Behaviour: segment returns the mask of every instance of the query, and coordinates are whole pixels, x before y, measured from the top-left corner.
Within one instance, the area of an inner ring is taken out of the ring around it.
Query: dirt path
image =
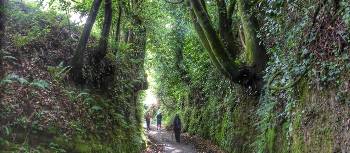
[[[147,134],[150,140],[155,146],[157,147],[152,149],[154,150],[147,151],[147,153],[150,152],[155,153],[153,152],[162,153],[196,153],[196,152],[193,145],[181,143],[177,143],[175,140],[174,136],[171,131],[167,131],[164,129],[157,131],[155,126],[152,126],[151,130],[147,132]],[[156,150],[158,151],[153,151]]]

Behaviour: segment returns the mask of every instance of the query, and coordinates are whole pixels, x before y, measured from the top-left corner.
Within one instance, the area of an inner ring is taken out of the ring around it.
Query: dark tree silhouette
[[[93,56],[94,60],[94,63],[97,64],[103,59],[107,52],[109,35],[112,21],[112,1],[110,0],[105,0],[104,15],[104,21],[102,30],[101,35],[99,42],[99,46],[97,50],[95,52]]]
[[[94,0],[88,17],[81,36],[79,42],[77,49],[75,52],[73,57],[71,63],[72,68],[71,73],[73,80],[77,83],[83,83],[83,76],[82,71],[84,63],[84,54],[86,47],[91,31],[92,28],[95,22],[98,11],[102,0]]]
[[[4,46],[5,30],[6,15],[5,11],[6,7],[6,0],[0,0],[0,81],[2,80],[5,74],[3,62],[3,50]],[[3,88],[0,84],[0,102],[2,101],[3,93]]]
[[[5,31],[5,24],[6,20],[5,11],[6,0],[0,0],[0,81],[3,78],[4,74],[3,58],[2,51],[4,43]]]

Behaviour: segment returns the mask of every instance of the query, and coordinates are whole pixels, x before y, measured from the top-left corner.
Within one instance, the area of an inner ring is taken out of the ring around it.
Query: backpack
[[[177,115],[174,120],[174,129],[181,129],[181,122],[179,117]]]

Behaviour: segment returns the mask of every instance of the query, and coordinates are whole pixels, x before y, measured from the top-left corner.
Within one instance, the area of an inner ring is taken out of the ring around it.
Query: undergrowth
[[[0,150],[6,152],[24,152],[28,153],[53,152],[61,153],[78,152],[90,153],[99,152],[140,152],[145,146],[145,140],[141,124],[142,105],[138,104],[134,106],[138,113],[133,120],[128,118],[116,108],[120,107],[110,95],[94,89],[78,88],[71,83],[68,76],[70,68],[67,64],[77,41],[74,35],[78,35],[80,27],[69,24],[66,15],[52,11],[43,12],[33,3],[25,4],[15,1],[9,1],[9,18],[7,26],[6,47],[4,54],[6,69],[6,76],[0,79],[0,84],[5,90],[4,96],[0,104]],[[122,98],[122,95],[113,95],[118,96]]]

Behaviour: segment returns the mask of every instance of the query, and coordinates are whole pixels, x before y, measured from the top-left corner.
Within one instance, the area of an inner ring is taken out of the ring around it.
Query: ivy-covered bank
[[[266,41],[272,43],[269,51],[274,60],[270,62],[265,75],[266,84],[263,93],[260,97],[260,104],[258,110],[260,118],[258,129],[260,134],[255,144],[258,152],[349,152],[348,144],[349,140],[346,133],[349,125],[349,116],[348,112],[350,99],[349,77],[350,59],[349,34],[350,30],[349,17],[349,11],[350,3],[346,1],[341,1],[338,3],[333,3],[328,1],[320,2],[315,6],[315,2],[308,2],[298,1],[294,4],[303,5],[302,8],[290,5],[281,10],[273,9],[274,5],[270,7],[276,15],[266,19],[263,33],[271,34]],[[273,24],[276,28],[268,28]]]
[[[113,152],[121,153],[125,152],[136,153],[140,152],[146,147],[144,133],[142,126],[142,115],[143,107],[139,98],[140,92],[146,87],[143,67],[145,39],[145,29],[141,22],[137,21],[137,15],[133,18],[123,17],[123,23],[120,27],[121,31],[129,31],[128,37],[119,42],[123,46],[116,52],[117,48],[113,46],[107,49],[108,54],[99,65],[93,65],[99,68],[97,73],[92,65],[85,63],[83,73],[86,84],[80,85],[73,82],[69,77],[70,66],[69,62],[75,50],[82,27],[69,21],[70,16],[61,10],[64,6],[66,10],[68,5],[61,5],[57,2],[53,2],[50,9],[44,11],[39,3],[30,2],[7,1],[6,6],[6,28],[4,42],[1,47],[4,60],[5,77],[0,80],[1,95],[0,108],[0,152],[17,152],[34,153],[45,152],[68,153],[93,153],[100,152],[104,153]],[[86,51],[88,54],[93,52],[97,46],[96,41],[98,35],[94,32],[90,37]],[[89,9],[90,3],[80,5],[81,9]],[[100,27],[102,23],[97,23],[95,27]],[[83,55],[85,61],[89,55]],[[114,62],[116,58],[118,62]]]
[[[350,124],[349,117],[350,87],[349,77],[350,63],[350,30],[350,4],[347,0],[335,1],[305,1],[301,0],[291,1],[275,1],[260,2],[250,10],[252,14],[257,13],[256,17],[260,28],[257,35],[266,48],[269,58],[264,74],[262,87],[258,90],[233,83],[218,70],[200,39],[201,35],[195,29],[196,23],[192,23],[194,19],[185,13],[186,4],[157,3],[154,8],[163,12],[167,15],[156,21],[169,23],[166,25],[160,26],[151,38],[148,48],[152,52],[148,52],[146,64],[148,68],[153,69],[150,74],[154,76],[156,83],[155,90],[159,98],[162,111],[166,116],[167,123],[170,124],[174,114],[179,113],[184,123],[183,131],[209,139],[228,152],[244,153],[249,152],[328,152],[350,152],[348,131]],[[206,8],[212,23],[216,29],[220,24],[220,19],[216,13],[218,4],[208,2]],[[236,28],[236,37],[242,37],[241,28]],[[234,25],[239,19],[239,15],[232,17]],[[244,62],[245,56],[244,54],[235,62]],[[245,40],[240,40],[239,46],[244,48]]]

